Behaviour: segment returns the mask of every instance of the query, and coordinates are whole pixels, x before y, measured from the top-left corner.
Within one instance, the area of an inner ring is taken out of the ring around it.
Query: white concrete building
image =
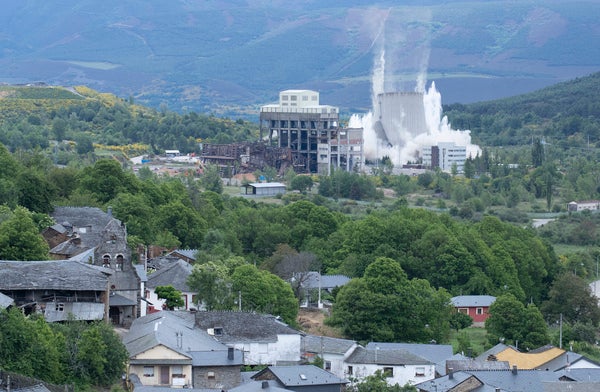
[[[458,173],[462,173],[464,170],[464,164],[467,158],[466,151],[466,146],[458,146],[452,142],[441,142],[436,145],[423,147],[421,151],[423,165],[433,168],[439,167],[443,172],[450,172],[455,165]]]

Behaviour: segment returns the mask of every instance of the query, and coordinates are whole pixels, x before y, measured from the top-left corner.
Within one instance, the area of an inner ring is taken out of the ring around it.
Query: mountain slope
[[[482,141],[485,145],[504,144],[526,144],[534,138],[546,139],[563,147],[584,147],[591,143],[600,147],[600,72],[560,83],[526,94],[493,101],[465,105],[457,104],[445,106],[444,111],[455,128],[470,129],[474,137]]]
[[[309,88],[321,90],[323,102],[340,106],[346,110],[366,110],[370,105],[370,88],[373,62],[384,48],[386,56],[386,83],[390,89],[413,89],[417,75],[428,72],[444,95],[445,102],[466,102],[515,94],[595,71],[600,67],[600,47],[589,43],[600,41],[600,3],[592,0],[574,1],[449,1],[405,2],[399,7],[395,1],[304,1],[291,4],[281,1],[209,1],[107,0],[102,2],[82,0],[75,4],[66,0],[49,2],[0,0],[0,80],[8,83],[40,81],[60,85],[84,84],[157,107],[163,103],[176,110],[200,110],[232,115],[256,110],[256,106],[273,101],[279,90],[290,88]]]

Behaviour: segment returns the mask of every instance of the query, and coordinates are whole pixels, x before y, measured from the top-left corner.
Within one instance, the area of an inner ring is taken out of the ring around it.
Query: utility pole
[[[562,316],[563,316],[561,312],[560,314],[559,327],[559,348],[562,349]]]
[[[238,291],[238,310],[241,311],[242,309],[242,302],[241,291]]]

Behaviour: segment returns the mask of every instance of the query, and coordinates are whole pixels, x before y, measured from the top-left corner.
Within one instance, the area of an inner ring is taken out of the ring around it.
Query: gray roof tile
[[[161,286],[171,285],[177,290],[184,292],[190,292],[191,290],[187,283],[187,279],[192,272],[193,268],[190,264],[178,258],[175,262],[148,275],[147,288],[154,288]]]
[[[466,295],[462,296],[451,297],[451,301],[455,307],[478,307],[476,306],[485,307],[489,307],[496,299],[496,297],[488,295]]]
[[[342,384],[346,384],[347,380],[342,379],[325,370],[313,365],[298,365],[294,366],[270,366],[260,371],[252,377],[256,380],[260,380],[262,375],[266,373],[272,373],[283,386],[288,387],[313,386],[321,385]]]
[[[355,341],[344,339],[320,336],[312,335],[307,335],[303,337],[303,347],[306,352],[317,353],[323,352],[326,353],[344,354],[357,344]]]
[[[396,365],[411,365],[432,364],[433,362],[404,350],[386,349],[388,350],[374,349],[369,349],[361,347],[357,347],[351,355],[346,360],[347,363],[360,364]]]
[[[158,345],[162,345],[189,358],[189,362],[195,366],[227,366],[240,365],[244,362],[241,353],[235,354],[233,361],[227,360],[228,347],[219,342],[204,331],[196,328],[190,321],[178,316],[177,312],[161,311],[136,319],[127,334],[123,336],[123,341],[131,358]]]
[[[278,319],[274,316],[248,312],[222,311],[202,311],[196,313],[196,324],[205,331],[216,328],[222,328],[222,335],[215,337],[220,341],[224,343],[257,342],[277,342],[277,334],[302,334],[301,332],[294,329]]]
[[[69,260],[52,260],[48,261],[0,261],[0,290],[37,290],[41,289],[81,291],[105,291],[112,271],[104,268]]]

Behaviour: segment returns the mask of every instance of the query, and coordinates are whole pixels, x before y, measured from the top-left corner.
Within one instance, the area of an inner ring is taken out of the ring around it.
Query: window
[[[325,370],[326,370],[330,371],[331,369],[331,361],[325,361]]]
[[[56,303],[55,307],[55,311],[61,312],[64,311],[64,303]]]
[[[350,375],[354,374],[353,373],[353,368],[352,366],[348,366],[347,370],[347,374]]]
[[[268,353],[268,343],[259,343],[258,346],[258,352],[262,354],[264,354]]]
[[[383,371],[384,376],[389,378],[393,377],[393,367],[385,367],[384,366]]]
[[[143,371],[144,378],[145,377],[154,377],[154,366],[144,366]]]
[[[304,95],[302,97],[303,102],[304,101],[308,101],[308,96]]]
[[[214,330],[214,335],[217,336],[221,336],[223,333],[223,328],[221,327],[215,327]]]
[[[180,365],[173,365],[171,369],[171,374],[173,378],[184,378],[185,376],[183,373],[183,367]]]
[[[425,376],[425,367],[416,367],[415,374],[416,377],[421,377]]]
[[[207,372],[207,379],[215,379],[215,372],[211,371]]]
[[[288,96],[286,95],[282,95],[281,99],[284,101],[287,101],[288,100]]]
[[[115,266],[116,270],[121,271],[123,270],[123,265],[124,259],[123,255],[119,254],[116,258],[116,264]]]
[[[290,98],[291,101],[297,101],[297,96],[295,95],[291,95]]]
[[[476,308],[476,314],[478,315],[482,315],[483,313],[483,308]]]
[[[107,254],[103,256],[103,267],[110,268],[110,262],[111,258],[109,254],[108,256]]]

